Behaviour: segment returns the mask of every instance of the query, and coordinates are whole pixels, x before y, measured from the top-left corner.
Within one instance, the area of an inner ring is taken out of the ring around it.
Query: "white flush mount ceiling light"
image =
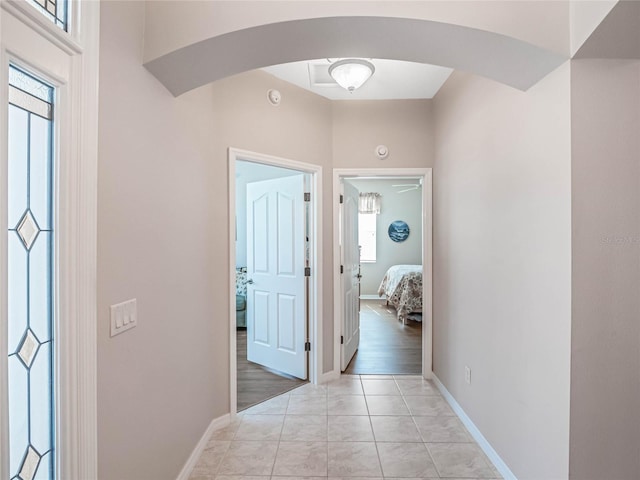
[[[365,60],[357,59],[345,59],[333,63],[329,68],[329,74],[340,86],[352,93],[355,90],[359,88],[372,76],[375,71],[375,67],[372,63]]]

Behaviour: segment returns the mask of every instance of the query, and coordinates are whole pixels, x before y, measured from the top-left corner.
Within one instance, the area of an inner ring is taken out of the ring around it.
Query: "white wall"
[[[301,2],[297,0],[232,2],[227,1],[187,2],[175,1],[149,1],[147,7],[147,28],[145,34],[145,62],[188,45],[215,36],[264,24],[311,18],[347,16],[383,16],[420,19],[471,27],[513,37],[557,52],[568,53],[569,48],[568,27],[569,9],[568,2],[551,1],[462,1],[434,0],[418,2],[414,1],[313,1]],[[177,23],[190,28],[170,28]]]
[[[285,177],[295,175],[301,173],[296,171],[282,168],[242,161],[237,161],[236,166],[236,215],[235,219],[236,223],[236,267],[247,267],[247,239],[246,235],[247,229],[247,200],[246,196],[247,192],[247,184],[253,182]]]
[[[362,192],[376,192],[381,194],[381,212],[377,217],[377,259],[375,263],[361,263],[361,295],[377,295],[380,283],[385,273],[390,266],[401,264],[408,264],[417,265],[422,264],[422,192],[421,188],[403,193],[397,193],[403,188],[394,188],[393,184],[403,184],[418,183],[418,179],[368,179],[360,180],[356,179],[346,180]],[[410,226],[410,236],[403,242],[398,243],[391,240],[388,235],[389,224],[396,220],[403,220]]]
[[[214,227],[227,222],[224,192],[227,184],[211,161],[210,139],[213,124],[211,87],[196,90],[176,100],[142,66],[142,38],[144,26],[144,2],[101,2],[99,129],[97,301],[98,319],[98,475],[103,480],[151,480],[174,479],[211,420],[228,412],[228,356],[226,324],[217,305],[229,303],[224,283],[227,269],[227,252],[214,249],[220,234]],[[139,326],[113,338],[109,337],[109,305],[137,297]]]
[[[567,64],[524,93],[472,75],[455,72],[434,100],[436,127],[436,157],[434,171],[434,371],[519,480],[562,479],[568,476],[571,297],[571,217],[570,70]],[[464,383],[465,365],[472,369],[472,385]]]
[[[640,398],[640,191],[640,60],[578,60],[572,62],[571,72],[572,102],[572,214],[573,232],[571,382],[571,447],[570,478],[578,480],[596,480],[604,478],[626,480],[637,479],[640,472],[640,419],[638,412]]]

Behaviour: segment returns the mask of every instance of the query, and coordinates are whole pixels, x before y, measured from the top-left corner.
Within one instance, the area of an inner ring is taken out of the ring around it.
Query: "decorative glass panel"
[[[47,18],[64,30],[67,31],[67,18],[68,4],[67,0],[27,0]]]
[[[7,196],[9,229],[8,234],[8,371],[10,480],[54,479],[55,466],[54,441],[54,398],[53,278],[53,110],[54,88],[14,66],[9,66],[8,167],[9,179]],[[47,0],[42,0],[44,8],[51,8]]]

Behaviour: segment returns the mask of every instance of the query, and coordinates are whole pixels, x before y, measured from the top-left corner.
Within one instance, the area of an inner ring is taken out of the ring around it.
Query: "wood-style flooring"
[[[361,300],[360,323],[360,341],[359,348],[344,373],[349,374],[407,374],[420,375],[422,370],[422,323],[408,320],[406,326],[397,320],[395,307],[387,306],[385,300]]]
[[[247,360],[247,334],[246,330],[237,330],[237,407],[238,411],[243,410],[251,406],[288,391],[307,382],[306,381],[291,377],[277,374],[261,366]]]

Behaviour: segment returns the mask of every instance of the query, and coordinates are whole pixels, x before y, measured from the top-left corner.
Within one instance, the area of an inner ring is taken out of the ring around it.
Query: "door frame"
[[[249,151],[236,148],[228,148],[228,189],[229,275],[229,358],[230,414],[233,418],[237,413],[237,388],[236,329],[235,288],[236,248],[235,244],[236,200],[236,162],[239,160],[296,170],[310,175],[311,210],[310,227],[310,246],[311,252],[310,263],[311,271],[308,302],[309,311],[308,337],[311,344],[308,362],[309,382],[318,383],[322,361],[323,348],[322,343],[322,265],[321,261],[322,241],[322,167],[294,160]]]
[[[433,238],[432,188],[432,168],[333,168],[333,215],[334,237],[333,241],[334,267],[333,283],[334,293],[334,371],[337,376],[341,374],[340,355],[340,338],[342,327],[342,312],[343,302],[341,286],[340,261],[340,206],[339,199],[341,182],[346,178],[363,177],[373,177],[383,179],[387,177],[417,177],[423,179],[422,198],[422,232],[423,236],[422,249],[423,273],[423,315],[422,342],[422,377],[426,379],[432,378],[433,372],[432,358],[433,342],[433,300],[432,295],[433,273],[433,256],[432,252]]]

